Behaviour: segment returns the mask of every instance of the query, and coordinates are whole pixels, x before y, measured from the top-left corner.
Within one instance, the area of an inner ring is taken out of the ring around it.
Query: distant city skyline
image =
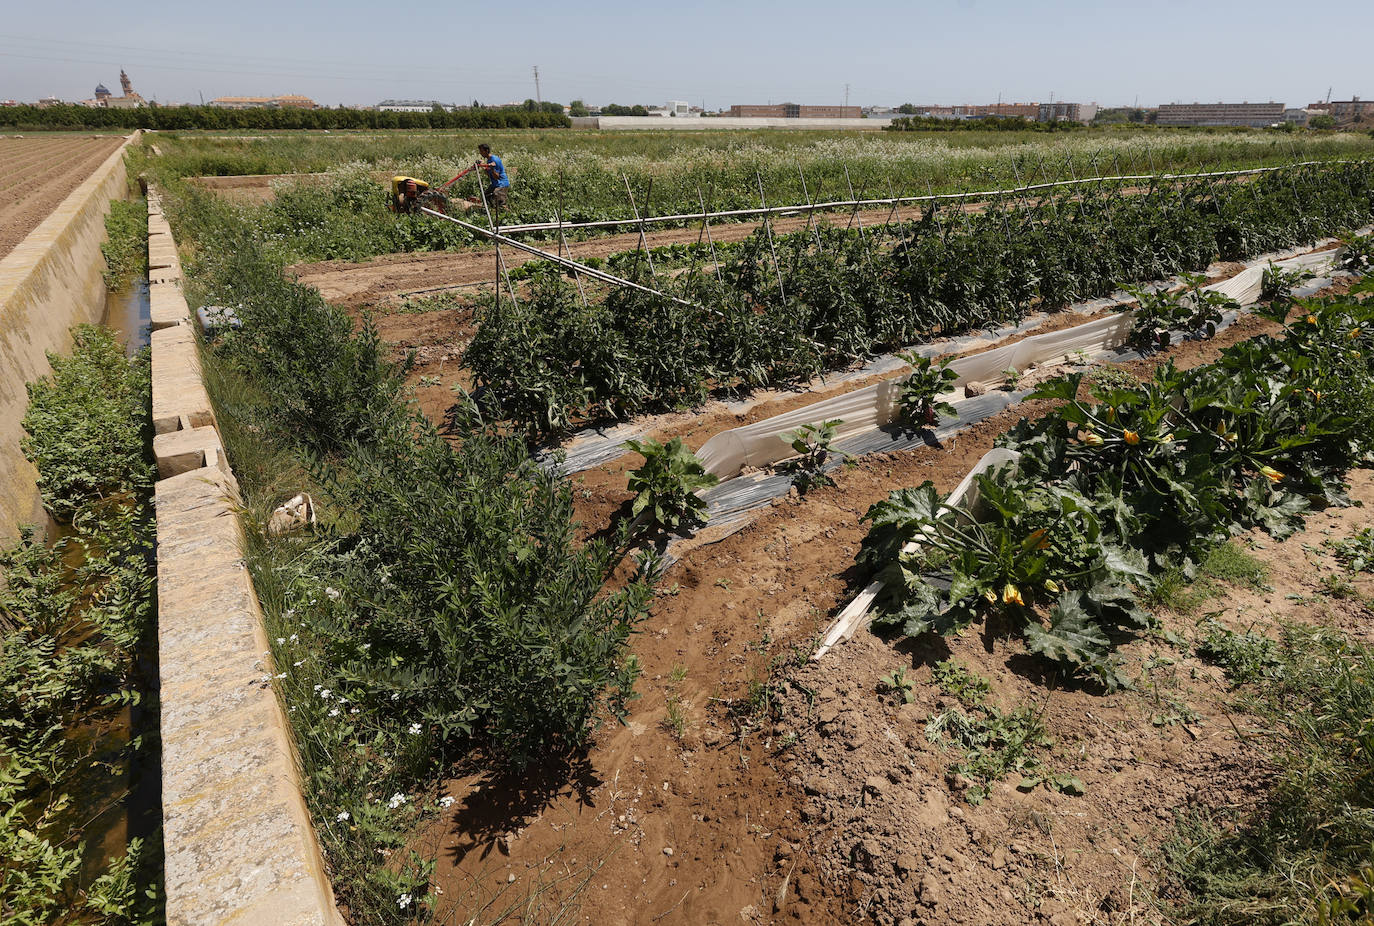
[[[808,105],[1094,101],[1105,107],[1184,102],[1282,102],[1295,107],[1332,96],[1374,95],[1366,39],[1374,27],[1374,5],[1340,0],[1322,7],[1310,30],[1301,30],[1290,6],[1269,0],[1196,3],[1166,0],[1148,6],[1073,0],[1055,4],[967,0],[929,6],[878,0],[859,9],[801,0],[785,7],[706,0],[692,8],[656,7],[613,0],[594,7],[536,2],[491,7],[487,13],[422,0],[397,11],[341,0],[324,10],[243,0],[230,11],[128,0],[111,16],[108,5],[76,0],[64,6],[60,32],[49,9],[31,4],[8,12],[0,32],[0,99],[88,99],[98,83],[113,85],[123,67],[148,100],[197,103],[221,96],[303,94],[325,105],[374,105],[384,99],[434,99],[495,104],[536,97],[533,68],[538,65],[542,100],[632,104],[684,100],[713,111],[736,104],[796,102]],[[99,28],[71,29],[71,23],[99,24]]]

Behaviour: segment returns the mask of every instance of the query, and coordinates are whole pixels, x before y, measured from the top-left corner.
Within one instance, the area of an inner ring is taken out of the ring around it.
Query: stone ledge
[[[179,285],[174,282],[149,282],[150,320],[151,326],[154,331],[188,322],[191,316],[189,306]]]
[[[161,673],[164,833],[168,926],[276,926],[341,926],[301,794],[288,729],[275,693],[262,679],[271,669],[257,601],[241,553],[243,539],[237,516],[239,501],[232,475],[217,468],[202,468],[157,482],[159,656]]]
[[[153,449],[160,478],[168,478],[196,469],[207,467],[227,468],[223,447],[217,430],[211,426],[202,426],[154,434]]]
[[[182,325],[187,334],[175,333],[171,336],[159,338],[163,331],[153,331],[151,358],[152,368],[152,417],[155,434],[214,425],[215,420],[211,403],[202,381],[197,350],[191,327]]]

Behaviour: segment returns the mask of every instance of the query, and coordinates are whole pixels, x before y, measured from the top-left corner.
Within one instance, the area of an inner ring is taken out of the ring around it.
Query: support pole
[[[774,270],[778,280],[778,286],[783,303],[786,304],[786,294],[780,267],[778,263],[770,221],[765,215],[763,223],[772,259]],[[760,172],[756,171],[756,178],[760,195],[761,204],[766,210],[767,206]]]
[[[628,288],[670,300],[681,305],[692,308],[703,308],[685,300],[670,295],[545,251],[501,234],[421,206],[420,211],[435,218],[451,222],[473,233],[539,257],[603,282]]]

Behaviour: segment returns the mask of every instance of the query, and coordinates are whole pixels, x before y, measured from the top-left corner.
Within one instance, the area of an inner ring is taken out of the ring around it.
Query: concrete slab
[[[153,449],[160,477],[166,478],[204,467],[227,468],[223,446],[216,429],[209,425],[154,434]]]
[[[150,322],[153,330],[189,323],[191,317],[191,313],[180,286],[172,282],[159,282],[149,284]]]
[[[301,794],[287,724],[271,685],[263,680],[271,670],[255,592],[241,558],[242,536],[236,513],[240,501],[232,476],[217,468],[202,468],[157,482],[159,625],[166,913],[169,926],[212,924],[307,926],[342,926]]]
[[[152,418],[156,435],[183,429],[215,425],[215,420],[210,400],[201,379],[199,361],[196,347],[193,340],[188,343],[172,341],[152,345]]]

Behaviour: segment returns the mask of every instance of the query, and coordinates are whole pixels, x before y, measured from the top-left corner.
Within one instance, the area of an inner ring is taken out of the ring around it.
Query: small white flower
[[[370,649],[372,644],[369,642],[361,644],[361,648],[365,651]]]
[[[325,700],[329,700],[332,694],[330,689],[324,688],[319,691],[319,695],[321,699]]]
[[[287,673],[283,672],[278,674],[274,677],[279,680],[287,678]]]
[[[421,733],[422,729],[421,725],[418,723],[412,723],[408,729],[409,735],[417,735]]]
[[[354,708],[350,709],[350,714],[355,715],[361,712],[358,708],[354,707]]]
[[[304,660],[299,660],[292,663],[294,667],[299,667],[303,664]]]
[[[330,600],[338,600],[341,596],[341,592],[331,587],[326,587],[325,592],[327,596]]]
[[[336,820],[340,822],[344,822],[350,820],[350,815],[348,811],[343,811],[336,815]]]
[[[391,796],[388,802],[388,807],[393,810],[406,803],[407,799],[405,795],[399,792],[397,792]]]
[[[408,908],[412,902],[412,895],[409,893],[402,893],[397,900],[398,906],[402,909]]]
[[[286,643],[286,638],[282,637],[278,637],[275,641],[280,645]]]
[[[446,808],[451,806],[455,802],[455,798],[446,794],[445,796],[441,797],[438,802],[441,806]]]
[[[321,690],[322,686],[323,685],[317,684],[313,685],[313,690],[317,692]]]
[[[289,638],[291,642],[298,642],[299,639],[298,634],[293,633]]]
[[[328,716],[332,717],[336,717],[340,714],[340,710],[338,708],[334,708],[329,711]]]
[[[288,618],[295,615],[295,611],[293,609],[289,609],[285,611],[283,616]]]
[[[399,700],[400,694],[399,692],[393,692],[391,695],[391,700],[394,701]]]

